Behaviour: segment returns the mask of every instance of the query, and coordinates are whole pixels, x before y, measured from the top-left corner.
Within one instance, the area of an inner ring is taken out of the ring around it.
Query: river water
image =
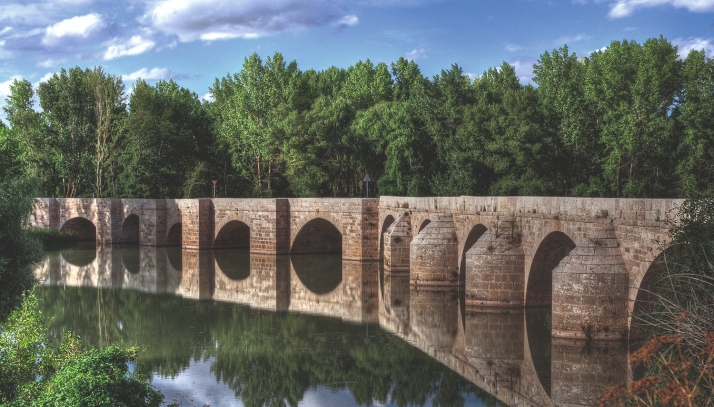
[[[42,282],[37,291],[45,317],[51,318],[51,334],[59,338],[68,330],[80,336],[86,345],[101,348],[113,343],[139,347],[139,356],[132,368],[164,393],[166,401],[188,406],[358,406],[586,406],[609,387],[629,380],[627,346],[618,342],[591,343],[550,340],[549,308],[517,309],[464,309],[462,291],[416,291],[410,288],[408,275],[385,273],[379,262],[342,261],[339,254],[286,256],[250,254],[246,249],[200,250],[132,246],[90,247],[51,253],[35,272]]]

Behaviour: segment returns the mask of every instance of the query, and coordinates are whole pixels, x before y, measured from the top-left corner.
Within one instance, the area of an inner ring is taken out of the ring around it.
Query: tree
[[[61,183],[61,193],[65,197],[91,196],[94,191],[92,169],[95,168],[96,146],[94,139],[96,132],[96,123],[94,115],[94,96],[87,91],[87,77],[92,71],[75,67],[67,71],[63,69],[47,81],[39,85],[38,94],[43,112],[41,116],[45,125],[41,128],[45,135],[42,140],[46,143],[44,148],[49,150],[58,177]]]
[[[219,113],[217,127],[218,135],[229,147],[232,157],[233,166],[246,178],[253,184],[252,196],[263,197],[272,195],[277,161],[281,154],[281,146],[286,134],[285,121],[293,110],[305,107],[298,96],[298,92],[301,88],[300,73],[295,62],[286,65],[280,53],[275,53],[272,58],[268,57],[264,65],[257,53],[244,59],[243,67],[239,73],[216,80],[210,92],[216,97],[216,108]]]
[[[213,142],[209,118],[197,95],[185,88],[181,87],[173,81],[160,81],[153,87],[142,80],[138,80],[129,101],[129,114],[126,120],[122,145],[122,152],[119,158],[121,188],[125,196],[144,198],[175,198],[196,193],[196,185],[205,185],[204,193],[208,194],[209,176],[203,172],[207,167],[209,149]]]
[[[597,196],[606,195],[607,192],[601,189],[603,184],[601,172],[603,146],[600,141],[600,125],[593,110],[593,105],[585,97],[585,77],[590,62],[588,58],[579,59],[575,53],[570,53],[565,44],[562,48],[543,53],[533,68],[534,76],[533,80],[537,85],[537,90],[545,122],[545,127],[551,131],[563,147],[559,169],[562,177],[562,192],[564,196],[574,195]]]
[[[669,180],[668,175],[673,173],[671,153],[677,146],[670,132],[670,114],[680,83],[681,62],[677,58],[677,49],[661,37],[647,40],[644,45],[626,41],[613,41],[606,50],[596,52],[591,56],[585,79],[587,101],[595,107],[596,120],[600,122],[600,140],[605,149],[603,168],[604,176],[612,195],[630,197],[667,196]]]
[[[87,76],[86,80],[88,91],[93,97],[96,135],[96,162],[94,195],[98,197],[107,197],[106,185],[107,181],[105,173],[108,169],[107,167],[116,153],[115,148],[118,130],[118,121],[125,116],[126,108],[124,101],[124,87],[121,77],[105,73],[102,67],[95,67]]]
[[[676,171],[680,179],[679,192],[685,196],[714,196],[714,60],[705,57],[704,51],[691,51],[684,63],[683,74],[683,86],[681,108],[681,114],[678,119],[684,127],[683,138],[679,146],[680,160]]]

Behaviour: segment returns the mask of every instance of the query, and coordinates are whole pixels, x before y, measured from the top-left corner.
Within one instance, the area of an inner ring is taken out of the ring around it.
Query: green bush
[[[0,406],[5,407],[31,406],[36,407],[66,406],[129,407],[158,407],[165,397],[146,382],[129,371],[128,364],[136,359],[136,350],[111,346],[103,350],[84,350],[76,336],[69,333],[59,345],[51,341],[34,293],[27,295],[19,308],[12,312],[0,335]]]
[[[54,229],[49,229],[31,228],[29,231],[32,236],[41,242],[45,250],[52,249],[57,249],[71,247],[76,243],[76,233],[73,231],[62,231]]]

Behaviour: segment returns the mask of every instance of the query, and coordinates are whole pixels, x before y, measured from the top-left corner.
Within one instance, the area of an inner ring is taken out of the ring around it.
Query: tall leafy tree
[[[96,123],[93,110],[94,104],[93,95],[87,90],[87,77],[92,71],[76,67],[69,70],[62,69],[59,74],[55,74],[46,82],[40,84],[38,90],[42,112],[41,116],[45,125],[41,129],[46,134],[43,138],[50,153],[61,185],[61,192],[64,197],[91,196],[94,191],[93,184],[94,175],[93,171],[96,154]]]
[[[207,169],[208,148],[212,143],[209,118],[197,95],[185,88],[181,87],[173,81],[159,81],[154,87],[142,80],[138,80],[129,101],[129,114],[126,120],[125,135],[119,162],[122,168],[121,179],[122,189],[125,196],[145,198],[161,198],[192,197],[201,190],[196,190],[203,185],[203,193],[208,194],[209,176],[203,172]]]
[[[668,192],[666,175],[673,172],[671,168],[670,152],[676,147],[669,131],[671,122],[670,115],[680,83],[681,62],[677,58],[677,49],[663,38],[647,40],[643,46],[633,41],[613,41],[605,51],[598,51],[591,56],[585,79],[587,100],[595,107],[596,119],[601,122],[600,139],[604,147],[603,173],[611,194],[618,197],[651,196],[662,196]]]
[[[704,51],[691,51],[685,61],[683,71],[683,88],[680,121],[684,127],[683,138],[679,146],[680,160],[676,170],[680,180],[680,185],[679,189],[684,196],[696,196],[701,195],[714,196],[714,60],[706,58]]]

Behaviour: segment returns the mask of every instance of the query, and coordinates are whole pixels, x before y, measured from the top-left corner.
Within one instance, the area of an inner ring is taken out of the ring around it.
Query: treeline
[[[34,89],[28,80],[14,81],[4,109],[11,127],[0,130],[0,172],[37,179],[44,196],[168,198],[210,196],[210,179],[219,179],[218,195],[232,197],[309,196],[364,196],[364,173],[372,178],[370,195],[548,195],[618,197],[674,197],[714,195],[714,62],[699,50],[680,57],[676,47],[661,37],[642,43],[619,41],[580,59],[566,47],[543,53],[534,67],[534,85],[521,86],[513,66],[506,63],[471,80],[457,64],[430,79],[423,76],[415,62],[401,58],[390,65],[361,61],[346,69],[333,67],[323,71],[300,70],[295,61],[287,63],[279,52],[263,60],[256,53],[245,59],[239,72],[217,79],[209,91],[215,100],[203,103],[198,95],[172,81],[161,81],[152,86],[139,79],[128,96],[121,78],[104,72],[101,68],[64,70],[36,88],[41,112],[33,104]]]

